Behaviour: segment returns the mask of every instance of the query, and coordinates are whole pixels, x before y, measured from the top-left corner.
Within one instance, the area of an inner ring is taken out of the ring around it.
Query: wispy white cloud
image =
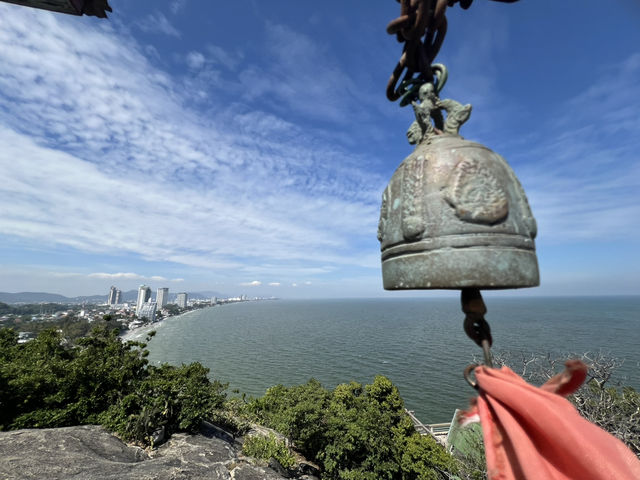
[[[186,58],[186,62],[189,68],[196,70],[202,68],[205,63],[205,56],[201,53],[196,51],[192,51],[187,54]]]
[[[174,15],[178,13],[183,10],[186,4],[186,0],[173,0],[170,4],[170,9],[171,11]]]
[[[318,119],[344,125],[361,122],[367,115],[363,106],[371,104],[370,99],[354,80],[323,46],[315,41],[308,35],[281,24],[267,22],[265,25],[264,62],[247,66],[240,78],[243,89],[243,96],[251,100],[259,99],[284,114],[294,112],[308,119]]]
[[[164,14],[156,11],[147,15],[136,24],[143,31],[149,33],[159,33],[179,38],[181,35],[179,31],[171,24]]]
[[[115,281],[120,280],[149,280],[159,282],[164,282],[169,280],[162,276],[155,275],[151,276],[147,276],[130,272],[121,272],[113,273],[99,272],[91,273],[86,276],[90,278],[102,279]],[[85,274],[72,274],[76,276]],[[68,274],[62,273],[61,275],[70,275]],[[177,280],[170,280],[173,281],[179,281]]]
[[[372,272],[380,266],[375,234],[381,192],[388,179],[369,166],[376,161],[374,148],[344,148],[351,142],[377,138],[366,118],[377,106],[347,68],[311,36],[282,25],[267,23],[261,55],[244,64],[244,54],[214,45],[192,46],[174,59],[184,71],[182,78],[162,70],[149,60],[153,54],[115,24],[89,24],[54,15],[0,5],[0,44],[12,47],[0,49],[0,162],[5,180],[0,188],[0,230],[20,239],[67,246],[86,252],[132,255],[157,262],[170,262],[218,272],[235,284],[247,278],[278,278],[283,287],[300,278],[316,279],[354,268]],[[595,70],[593,87],[549,111],[537,130],[522,138],[505,140],[511,151],[504,152],[526,187],[544,242],[565,243],[583,239],[638,238],[638,199],[638,111],[628,99],[639,98],[637,54],[612,72]],[[455,76],[469,80],[450,83],[452,97],[476,106],[481,133],[494,131],[496,112],[520,107],[497,101],[495,53],[505,42],[504,16],[481,19],[471,36],[476,44],[458,53],[462,59],[475,58],[475,63],[457,62]],[[146,28],[173,36],[180,34],[162,14],[152,14]],[[377,270],[370,283],[379,284]]]
[[[58,278],[69,278],[80,277],[84,277],[87,275],[86,274],[75,272],[58,272],[52,271],[54,272],[47,272],[47,275]]]
[[[262,282],[255,280],[253,281],[240,283],[241,286],[257,287],[262,285]]]
[[[206,51],[209,61],[215,65],[221,65],[232,71],[236,70],[245,57],[241,51],[237,50],[230,52],[217,45],[211,44],[207,44]]]
[[[559,105],[556,111],[550,112],[549,125],[543,125],[527,147],[514,156],[540,227],[541,239],[547,242],[561,244],[566,242],[598,239],[613,240],[633,238],[640,235],[640,224],[629,219],[640,218],[640,139],[636,133],[640,124],[640,113],[637,108],[629,109],[629,100],[640,98],[640,54],[634,54],[619,65],[609,65],[599,73],[602,78],[594,80],[594,86]]]
[[[267,284],[270,286],[272,286],[277,287],[281,285],[281,283],[279,282],[271,282]]]
[[[382,179],[353,165],[357,161],[334,145],[319,143],[292,123],[259,111],[213,115],[186,108],[180,85],[148,62],[135,41],[122,32],[113,32],[109,26],[97,30],[50,15],[35,15],[23,9],[9,12],[11,21],[0,33],[0,41],[13,47],[0,50],[0,142],[8,147],[0,151],[0,160],[10,181],[0,186],[1,202],[11,214],[0,219],[2,230],[24,238],[37,238],[91,252],[129,252],[151,259],[206,267],[258,273],[267,263],[293,271],[311,269],[319,273],[345,265],[368,264],[352,241],[361,238],[374,238]]]

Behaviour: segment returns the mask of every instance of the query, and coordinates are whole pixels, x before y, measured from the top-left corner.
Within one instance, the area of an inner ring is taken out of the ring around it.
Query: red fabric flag
[[[507,367],[496,369],[480,366],[474,369],[480,393],[476,403],[465,416],[469,418],[478,413],[482,424],[489,480],[612,480],[640,480],[640,461],[621,441],[580,416],[572,404],[564,397],[576,391],[586,378],[587,366],[576,359],[566,363],[566,370],[538,388],[527,383]]]

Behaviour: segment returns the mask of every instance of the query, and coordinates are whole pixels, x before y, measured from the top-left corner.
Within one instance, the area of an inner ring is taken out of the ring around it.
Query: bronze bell
[[[450,99],[440,100],[431,84],[425,84],[420,90],[420,102],[412,102],[417,117],[407,133],[411,143],[418,143],[415,149],[398,167],[383,194],[378,234],[381,245],[383,284],[385,289],[457,289],[466,288],[491,289],[539,286],[539,274],[535,248],[536,224],[523,189],[511,168],[502,157],[483,145],[463,139],[457,131],[470,116],[471,105],[464,106]],[[442,110],[448,113],[445,121],[442,116]]]

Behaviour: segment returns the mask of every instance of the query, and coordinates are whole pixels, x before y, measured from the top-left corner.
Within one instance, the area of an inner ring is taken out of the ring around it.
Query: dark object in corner
[[[101,18],[107,18],[107,12],[113,12],[107,0],[0,0],[9,3],[57,12],[81,16],[82,15],[95,16]]]

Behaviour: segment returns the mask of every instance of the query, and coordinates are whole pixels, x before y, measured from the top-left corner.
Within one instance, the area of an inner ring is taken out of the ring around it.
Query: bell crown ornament
[[[420,86],[416,99],[411,102],[416,118],[407,132],[409,142],[416,145],[415,150],[397,168],[383,194],[378,233],[381,249],[383,284],[385,289],[459,289],[463,288],[494,289],[539,286],[539,274],[534,241],[538,229],[524,191],[513,171],[502,157],[485,146],[462,138],[458,130],[470,116],[472,107],[450,99],[440,99],[432,82]]]

